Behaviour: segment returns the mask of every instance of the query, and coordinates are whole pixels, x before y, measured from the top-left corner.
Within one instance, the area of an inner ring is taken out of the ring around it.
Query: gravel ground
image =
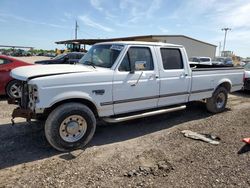
[[[43,131],[43,124],[38,122],[26,123],[20,118],[15,126],[10,125],[10,114],[14,106],[7,104],[3,97],[0,102],[0,187],[250,187],[250,147],[241,142],[242,137],[250,137],[250,93],[238,92],[230,95],[226,112],[214,115],[208,113],[201,102],[194,103],[185,110],[153,117],[136,120],[124,123],[102,125],[98,126],[95,136],[86,149],[76,151],[69,153],[60,153],[51,148],[45,138]],[[207,133],[219,136],[221,140],[219,145],[213,145],[200,141],[185,138],[180,132],[187,129],[201,133]]]
[[[27,57],[12,57],[26,62],[33,64],[35,61],[46,60],[51,59],[51,57],[41,56],[31,56]]]

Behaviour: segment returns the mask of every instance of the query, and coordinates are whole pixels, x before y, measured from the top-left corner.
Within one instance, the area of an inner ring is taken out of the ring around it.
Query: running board
[[[110,123],[115,123],[131,120],[140,118],[147,117],[155,115],[157,115],[165,113],[177,111],[182,110],[186,108],[186,105],[184,105],[180,106],[171,108],[164,109],[148,112],[146,112],[134,115],[122,117],[116,118],[115,117],[113,118],[107,117],[103,118],[104,121]]]

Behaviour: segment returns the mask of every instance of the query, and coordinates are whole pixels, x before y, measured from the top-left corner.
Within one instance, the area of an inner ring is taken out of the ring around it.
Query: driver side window
[[[134,66],[135,67],[135,71],[142,71],[153,70],[154,68],[152,56],[150,49],[146,47],[131,47],[128,51],[121,63],[119,68],[118,70],[123,72],[127,72],[130,71],[130,66]]]

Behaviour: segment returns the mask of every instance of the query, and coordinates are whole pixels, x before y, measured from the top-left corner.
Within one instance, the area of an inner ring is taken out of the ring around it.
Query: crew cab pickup
[[[80,60],[79,64],[73,65],[41,65],[29,67],[23,67],[12,70],[11,76],[16,79],[22,81],[22,97],[18,101],[19,107],[13,111],[12,117],[22,117],[28,120],[45,117],[45,134],[48,141],[55,149],[62,151],[66,151],[85,146],[91,139],[95,133],[97,118],[109,122],[119,122],[152,115],[178,110],[185,108],[185,103],[192,101],[204,100],[208,111],[215,113],[222,112],[225,108],[229,92],[233,92],[241,89],[243,85],[243,69],[239,68],[196,65],[190,67],[184,46],[163,43],[134,42],[112,42],[100,43],[92,46],[88,53]]]

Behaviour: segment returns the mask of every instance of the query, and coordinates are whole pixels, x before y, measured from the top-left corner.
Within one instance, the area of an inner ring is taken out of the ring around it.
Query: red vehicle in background
[[[17,59],[7,56],[3,55],[0,55],[0,95],[5,95],[6,93],[9,97],[14,98],[20,98],[21,94],[20,87],[20,82],[16,80],[15,80],[11,77],[10,76],[10,71],[15,68],[18,67],[22,66],[33,65]]]

